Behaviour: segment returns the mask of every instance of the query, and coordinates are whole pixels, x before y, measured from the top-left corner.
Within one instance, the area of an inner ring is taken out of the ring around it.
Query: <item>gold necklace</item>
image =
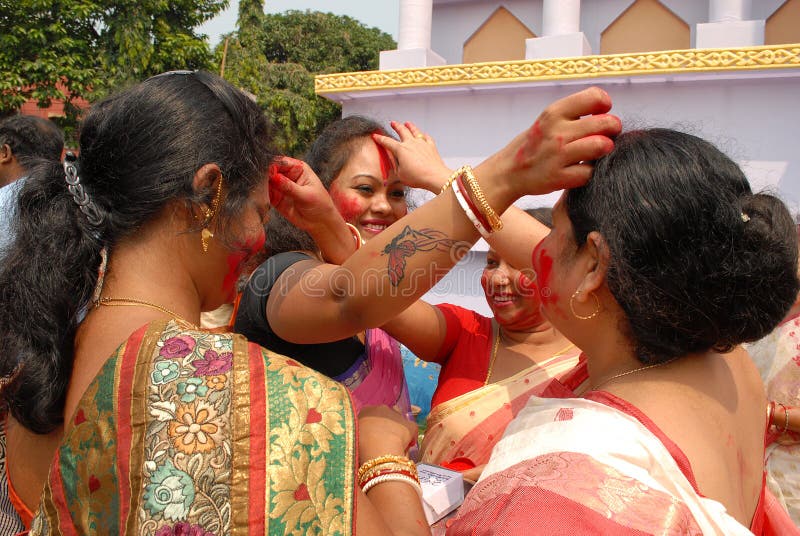
[[[496,359],[499,346],[500,338],[500,328],[498,323],[494,332],[495,336],[495,340],[491,356],[487,375],[484,384],[485,386],[489,384],[489,381],[491,377]],[[575,346],[574,343],[571,343],[565,347],[552,355],[551,357],[556,357],[561,355],[565,352],[571,348]]]
[[[139,306],[148,307],[159,311],[169,315],[175,319],[180,321],[195,329],[199,329],[197,325],[187,320],[178,314],[160,305],[142,300],[130,298],[116,298],[102,297],[95,302],[95,307],[106,306]]]
[[[613,380],[632,374],[646,370],[666,365],[676,360],[678,358],[674,358],[667,361],[660,363],[644,366],[612,376],[602,381],[591,389],[589,391],[596,391],[602,386]]]

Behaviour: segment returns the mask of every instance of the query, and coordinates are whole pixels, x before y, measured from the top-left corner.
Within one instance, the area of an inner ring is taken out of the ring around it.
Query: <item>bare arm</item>
[[[402,157],[404,165],[400,170],[402,179],[410,178],[408,185],[438,194],[453,171],[445,165],[432,138],[422,132],[412,123],[408,122],[403,125],[393,122],[392,126],[404,144],[396,148],[408,154],[394,155],[398,160]],[[548,227],[512,204],[502,215],[503,229],[491,234],[487,241],[496,252],[514,266],[520,268],[532,268],[531,260],[533,249],[549,232]]]
[[[287,292],[270,297],[267,309],[270,324],[278,335],[287,340],[300,343],[323,342],[342,339],[369,327],[382,325],[414,302],[437,282],[466,252],[477,239],[478,233],[463,213],[452,193],[448,190],[408,215],[368,242],[341,266],[321,265],[285,281]],[[547,108],[533,126],[475,169],[475,174],[490,206],[500,213],[504,212],[516,198],[529,194],[540,194],[581,185],[591,176],[591,166],[583,163],[597,158],[613,149],[613,142],[606,136],[616,134],[620,128],[619,119],[607,113],[611,104],[607,95],[595,87],[556,102]],[[380,136],[382,145],[396,149],[402,142]],[[405,165],[401,156],[398,160],[401,171]]]
[[[420,359],[442,363],[444,360],[437,360],[437,355],[445,340],[447,327],[445,318],[438,308],[426,302],[420,300],[380,327],[385,331],[407,347]]]
[[[367,495],[356,485],[356,536],[393,535],[422,536],[431,534],[423,511],[420,498],[415,488],[404,482],[389,481],[378,484],[369,489]],[[416,433],[416,426],[392,410],[385,407],[364,407],[359,416],[359,457],[360,463],[388,454],[405,456],[407,447]]]

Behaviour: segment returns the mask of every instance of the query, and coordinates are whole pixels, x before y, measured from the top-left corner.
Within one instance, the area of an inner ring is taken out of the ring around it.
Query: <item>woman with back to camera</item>
[[[314,330],[274,331],[276,309],[270,307],[288,280],[326,263],[341,264],[345,259],[327,250],[325,237],[319,237],[321,229],[312,228],[306,233],[279,215],[271,218],[267,226],[266,250],[270,256],[252,274],[243,292],[235,317],[234,330],[264,347],[292,358],[342,383],[351,390],[356,406],[386,404],[408,415],[410,407],[398,343],[380,329],[371,329],[334,341],[314,342]],[[351,231],[345,238],[359,247],[407,214],[406,188],[392,169],[386,150],[372,139],[372,133],[387,134],[376,121],[360,116],[349,116],[329,124],[311,146],[305,159],[330,194],[332,201]],[[313,305],[318,296],[308,293],[300,295],[279,312],[285,322],[298,314],[303,304]],[[337,315],[320,321],[333,324],[340,319]],[[302,322],[309,319],[296,317]]]
[[[766,398],[757,369],[739,345],[768,333],[788,311],[798,290],[796,236],[789,213],[779,199],[766,194],[753,194],[741,169],[710,143],[690,135],[663,129],[627,132],[616,138],[614,152],[596,162],[592,178],[585,186],[565,192],[554,209],[554,228],[537,247],[533,259],[543,297],[542,310],[552,324],[584,350],[591,389],[581,398],[547,399],[533,397],[506,430],[479,482],[471,492],[447,534],[492,534],[523,525],[529,533],[546,534],[558,529],[574,534],[775,534],[798,532],[764,487],[764,439],[767,431]]]
[[[173,72],[153,77],[92,106],[81,130],[79,159],[35,170],[21,193],[15,223],[16,236],[0,267],[0,372],[3,378],[2,399],[8,408],[6,465],[20,503],[33,510],[41,496],[30,534],[71,533],[226,533],[428,534],[416,488],[414,465],[405,456],[414,428],[386,408],[366,408],[360,413],[358,434],[349,395],[340,385],[290,359],[264,350],[240,336],[205,332],[196,327],[200,314],[230,300],[242,265],[264,241],[263,226],[273,192],[281,211],[302,226],[338,226],[341,219],[320,182],[305,164],[271,154],[269,126],[260,109],[243,93],[216,76],[199,72]],[[444,193],[373,239],[339,267],[316,270],[315,279],[289,285],[284,299],[309,291],[321,293],[315,307],[338,311],[344,321],[336,326],[310,326],[333,338],[387,321],[395,310],[374,297],[395,291],[399,303],[413,303],[429,286],[412,287],[411,274],[453,265],[478,235],[451,192]],[[587,162],[609,151],[620,121],[607,113],[611,99],[593,88],[555,102],[543,114],[532,137],[525,132],[475,170],[473,191],[502,213],[517,197],[582,184],[590,174]],[[330,282],[341,275],[361,284],[371,272],[384,275],[350,295],[341,295]],[[105,281],[98,282],[103,249],[108,257]]]

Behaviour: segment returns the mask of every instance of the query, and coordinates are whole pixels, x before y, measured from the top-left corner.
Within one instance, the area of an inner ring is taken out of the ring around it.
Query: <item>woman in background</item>
[[[578,363],[580,350],[555,329],[539,312],[541,299],[533,282],[534,275],[530,269],[518,270],[493,249],[489,249],[481,278],[481,285],[493,316],[486,317],[476,312],[451,304],[431,305],[420,301],[385,325],[384,329],[406,345],[420,358],[442,364],[437,388],[433,396],[421,451],[421,460],[461,471],[467,479],[476,481],[508,424],[532,395],[547,396],[567,392],[559,380],[569,378],[569,389],[577,389],[585,377],[569,375]],[[550,209],[533,209],[524,212],[546,225],[550,224]]]
[[[389,405],[406,414],[411,414],[398,343],[380,329],[370,329],[339,340],[314,343],[314,331],[286,332],[274,330],[276,309],[270,307],[273,291],[277,296],[286,282],[327,262],[341,264],[347,258],[329,250],[331,228],[310,227],[307,231],[298,228],[277,214],[268,223],[266,247],[269,257],[254,272],[243,291],[234,324],[235,331],[267,348],[292,358],[342,383],[351,390],[357,408],[366,405]],[[334,204],[351,231],[345,231],[343,239],[353,245],[352,252],[407,214],[406,188],[392,169],[385,149],[373,141],[372,134],[387,132],[375,121],[359,116],[351,116],[333,122],[321,133],[308,152],[306,161],[328,191]],[[305,303],[313,307],[315,295],[303,293],[279,311],[285,321],[296,316]],[[339,318],[325,318],[318,320],[334,324]]]

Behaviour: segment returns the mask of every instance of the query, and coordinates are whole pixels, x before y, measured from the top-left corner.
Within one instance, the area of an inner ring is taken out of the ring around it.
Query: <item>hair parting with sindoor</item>
[[[770,332],[788,311],[798,292],[798,240],[792,216],[781,200],[767,193],[753,193],[742,169],[712,144],[693,135],[666,129],[628,131],[616,138],[614,151],[596,162],[591,180],[584,186],[567,192],[566,206],[577,246],[582,247],[591,231],[598,231],[607,243],[610,257],[607,278],[608,287],[625,313],[628,335],[642,364],[660,363],[689,354],[713,350],[725,352],[742,343],[757,340]]]
[[[201,203],[210,204],[215,193],[213,188],[195,192],[193,185],[194,173],[206,163],[217,163],[224,178],[224,195],[214,234],[230,246],[225,230],[244,206],[252,190],[263,181],[273,157],[271,127],[261,109],[242,92],[211,73],[181,71],[156,76],[93,105],[81,127],[78,172],[81,183],[102,216],[102,224],[91,226],[66,188],[64,167],[59,163],[34,167],[21,192],[12,229],[15,238],[0,260],[0,374],[6,382],[0,397],[16,420],[35,433],[47,433],[63,422],[63,406],[74,357],[74,340],[79,321],[90,303],[97,282],[102,248],[107,248],[111,256],[120,240],[133,239],[170,204],[183,203],[189,210]]]

